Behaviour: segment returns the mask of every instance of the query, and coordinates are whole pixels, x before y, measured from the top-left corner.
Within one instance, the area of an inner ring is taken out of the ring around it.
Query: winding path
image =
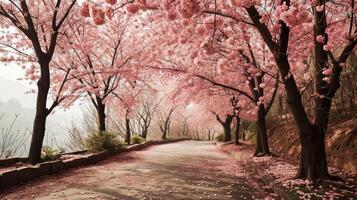
[[[254,184],[245,174],[241,163],[238,162],[224,153],[220,152],[214,144],[210,142],[187,141],[176,143],[154,146],[141,151],[127,153],[118,155],[108,159],[98,164],[66,171],[58,175],[48,176],[21,186],[17,186],[0,194],[0,199],[35,199],[42,200],[57,199],[66,200],[89,199],[123,199],[127,200],[146,199],[215,199],[219,200],[232,199],[251,199],[258,198],[260,199],[265,195],[260,193],[258,189],[255,189]]]

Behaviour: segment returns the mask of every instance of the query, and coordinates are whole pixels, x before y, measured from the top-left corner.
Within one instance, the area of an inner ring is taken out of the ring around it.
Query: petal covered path
[[[141,151],[120,154],[98,164],[66,171],[58,175],[54,175],[42,178],[39,180],[5,191],[1,195],[1,199],[37,199],[41,200],[58,199],[64,200],[87,199],[218,199],[222,200],[227,199],[261,199],[268,195],[263,193],[261,189],[244,174],[243,163],[238,162],[224,153],[220,152],[214,144],[210,142],[185,141],[177,143],[154,146]]]

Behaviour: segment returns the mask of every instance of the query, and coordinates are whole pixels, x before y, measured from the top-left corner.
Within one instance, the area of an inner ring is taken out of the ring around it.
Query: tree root
[[[345,182],[345,180],[338,176],[328,174],[327,177],[328,179],[326,180],[330,180],[336,182]]]
[[[270,152],[255,152],[253,155],[253,157],[266,157],[264,156],[270,157],[268,156],[274,157],[278,157],[278,156]]]
[[[312,181],[313,185],[318,185],[323,182],[325,181],[340,182],[345,182],[341,177],[337,176],[331,175],[328,173],[325,175],[321,177],[317,178],[308,177],[302,173],[300,172],[298,172],[292,179],[294,180],[299,179]]]

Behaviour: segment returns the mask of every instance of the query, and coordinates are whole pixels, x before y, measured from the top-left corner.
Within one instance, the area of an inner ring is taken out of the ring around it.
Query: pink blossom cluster
[[[255,5],[257,5],[261,2],[258,0],[231,0],[229,1],[231,5],[232,6],[237,7],[241,7],[250,8],[248,7]]]
[[[322,79],[325,81],[329,83],[331,79],[331,76],[333,72],[332,69],[328,68],[324,68],[326,69],[323,69],[322,74],[326,76]]]
[[[98,25],[102,25],[105,23],[105,19],[106,17],[110,20],[113,18],[114,14],[113,9],[112,7],[100,8],[96,6],[91,6],[91,9],[88,4],[87,2],[83,3],[81,8],[80,11],[81,16],[86,17],[92,17],[93,19],[94,24]],[[109,1],[112,2],[112,3],[117,1]]]
[[[117,2],[117,0],[106,0],[106,4],[107,3],[111,5],[115,5]]]
[[[93,22],[97,25],[101,25],[105,23],[105,13],[102,9],[94,7],[93,6],[91,11],[92,11]]]
[[[304,4],[296,3],[291,6],[288,7],[285,2],[281,5],[277,6],[277,7],[274,13],[274,18],[276,21],[281,20],[283,21],[290,27],[301,25],[301,24],[311,22],[311,18],[309,13]]]
[[[189,18],[193,16],[193,15],[199,11],[199,4],[197,0],[180,0],[180,4],[179,11],[180,15],[184,18]]]

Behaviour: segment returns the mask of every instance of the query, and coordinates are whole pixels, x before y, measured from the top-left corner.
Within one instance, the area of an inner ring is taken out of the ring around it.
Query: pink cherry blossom
[[[321,35],[317,35],[319,36],[316,36],[316,41],[320,43],[324,43],[325,41],[325,37]]]
[[[326,69],[324,69],[322,73],[327,76],[331,75],[332,73],[332,69],[328,68]]]
[[[96,25],[101,25],[105,23],[105,12],[100,8],[94,7],[90,10],[92,11],[93,21]]]
[[[87,3],[83,3],[83,4],[80,11],[81,16],[86,17],[90,17],[90,13],[89,6]]]
[[[115,5],[117,2],[117,0],[106,0],[106,3],[113,5]]]
[[[138,12],[140,9],[140,4],[132,3],[134,4],[130,4],[127,6],[127,10],[128,12],[133,14]]]
[[[323,48],[325,51],[329,51],[333,50],[334,47],[333,44],[327,43],[329,44],[325,44],[323,47]]]

